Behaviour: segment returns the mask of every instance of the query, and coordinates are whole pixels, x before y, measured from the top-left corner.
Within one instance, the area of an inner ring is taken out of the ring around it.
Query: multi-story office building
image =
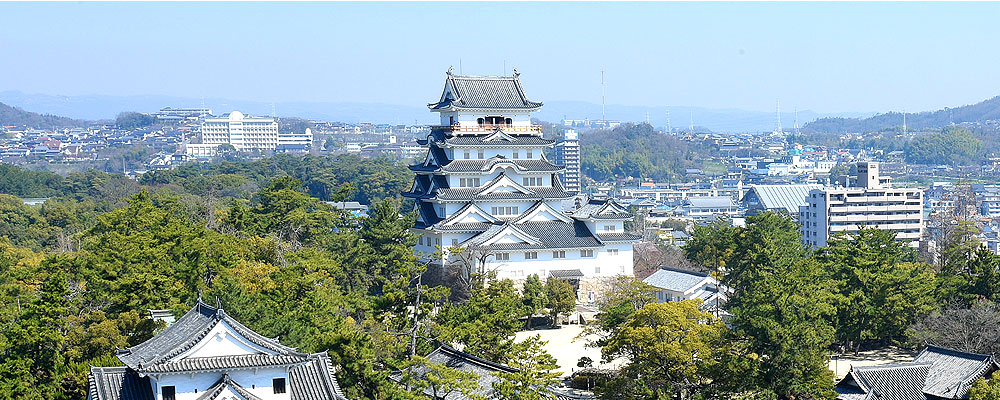
[[[414,230],[421,235],[415,250],[430,258],[447,274],[459,265],[480,270],[496,271],[499,278],[523,279],[533,273],[542,277],[571,276],[587,279],[633,274],[633,244],[642,238],[624,231],[624,221],[632,218],[629,212],[612,200],[590,200],[569,214],[562,211],[561,201],[572,198],[560,181],[558,174],[563,168],[546,160],[543,150],[555,142],[542,137],[540,127],[531,123],[530,113],[543,105],[526,97],[515,69],[514,76],[458,76],[449,70],[441,97],[428,108],[440,114],[441,125],[433,128],[422,143],[428,150],[423,161],[410,167],[416,174],[413,184],[404,195],[415,199],[418,217]],[[453,249],[485,255],[484,259],[462,260]]]
[[[575,130],[567,130],[564,134],[563,140],[556,144],[554,150],[554,158],[555,164],[564,166],[565,169],[559,172],[559,177],[567,192],[575,194],[581,191],[580,145],[578,134]]]
[[[806,200],[806,205],[800,207],[799,214],[803,243],[816,247],[825,247],[832,235],[843,232],[849,235],[863,226],[895,231],[897,240],[905,242],[912,247],[918,247],[923,230],[923,191],[916,188],[892,188],[889,177],[879,176],[878,162],[858,162],[856,178],[850,185],[811,190]]]

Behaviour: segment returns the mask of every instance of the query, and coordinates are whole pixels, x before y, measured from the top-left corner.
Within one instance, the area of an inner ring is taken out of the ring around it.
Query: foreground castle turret
[[[420,143],[429,149],[422,163],[409,167],[417,174],[413,184],[405,196],[415,199],[418,219],[414,229],[421,234],[416,250],[427,256],[443,249],[444,255],[436,263],[446,270],[460,261],[447,253],[449,249],[464,248],[488,255],[479,269],[495,270],[500,278],[522,279],[534,273],[544,277],[555,275],[594,278],[633,274],[632,247],[641,237],[624,232],[624,221],[632,218],[626,209],[611,200],[589,200],[570,213],[563,212],[562,202],[573,197],[563,186],[557,174],[565,168],[548,161],[544,153],[555,141],[543,138],[540,127],[531,123],[530,113],[542,108],[542,103],[527,99],[516,68],[512,76],[460,76],[448,71],[443,91],[438,101],[427,106],[440,114],[441,123]]]

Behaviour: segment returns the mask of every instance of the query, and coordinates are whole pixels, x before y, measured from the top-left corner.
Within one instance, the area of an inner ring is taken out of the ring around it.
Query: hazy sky
[[[849,111],[926,110],[977,102],[1000,94],[1000,4],[994,3],[282,3],[0,3],[0,89],[59,95],[124,95],[151,94],[267,101],[375,102],[418,106],[436,100],[449,64],[469,75],[500,74],[504,66],[518,68],[530,97],[536,100],[573,100],[601,102],[600,70],[606,70],[608,104],[692,106],[770,111],[779,98],[783,108],[828,112]]]

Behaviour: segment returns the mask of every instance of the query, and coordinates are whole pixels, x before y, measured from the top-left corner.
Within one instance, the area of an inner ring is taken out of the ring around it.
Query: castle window
[[[485,121],[484,118],[478,118],[477,121],[478,125],[484,125]]]
[[[509,261],[510,257],[510,253],[496,253],[495,257],[496,261]]]
[[[528,149],[526,156],[526,158],[531,159],[533,158],[533,152],[529,150]]]
[[[526,252],[524,257],[526,260],[529,259],[537,259],[538,257],[538,253],[533,251],[531,252]]]
[[[510,124],[511,119],[502,117],[503,116],[488,116],[486,117],[485,118],[485,123],[489,125],[495,125]]]
[[[273,393],[276,394],[281,394],[286,393],[285,380],[284,378],[275,378],[271,381],[273,382]]]
[[[594,254],[592,249],[586,249],[580,251],[580,256],[583,257],[593,257],[593,253]]]
[[[518,151],[514,151],[513,154],[513,158],[515,159],[519,159],[519,153]]]
[[[559,251],[553,251],[553,258],[558,259],[566,258],[566,252],[561,250]]]
[[[161,390],[161,392],[163,400],[176,400],[176,391],[175,386],[163,386]]]
[[[478,153],[478,159],[483,159],[484,157],[484,152],[483,150],[479,150]]]

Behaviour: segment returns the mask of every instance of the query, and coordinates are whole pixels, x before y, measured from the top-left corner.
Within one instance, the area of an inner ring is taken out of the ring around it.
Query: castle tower
[[[534,273],[544,278],[556,271],[574,270],[583,278],[632,275],[632,245],[641,237],[625,233],[623,223],[632,217],[624,208],[609,200],[591,201],[571,214],[562,212],[561,202],[572,197],[557,177],[564,168],[545,159],[544,150],[555,142],[542,137],[540,126],[531,124],[530,113],[539,109],[543,104],[527,99],[515,68],[513,76],[457,76],[449,69],[439,101],[427,105],[432,111],[440,113],[440,122],[421,143],[429,148],[424,161],[410,167],[416,174],[413,185],[403,196],[415,199],[418,218],[414,230],[421,235],[415,250],[427,256],[440,249],[445,253],[435,263],[446,270],[459,261],[448,250],[456,248],[473,249],[487,255],[485,264],[472,266],[478,269],[496,271],[499,278],[522,279]]]

